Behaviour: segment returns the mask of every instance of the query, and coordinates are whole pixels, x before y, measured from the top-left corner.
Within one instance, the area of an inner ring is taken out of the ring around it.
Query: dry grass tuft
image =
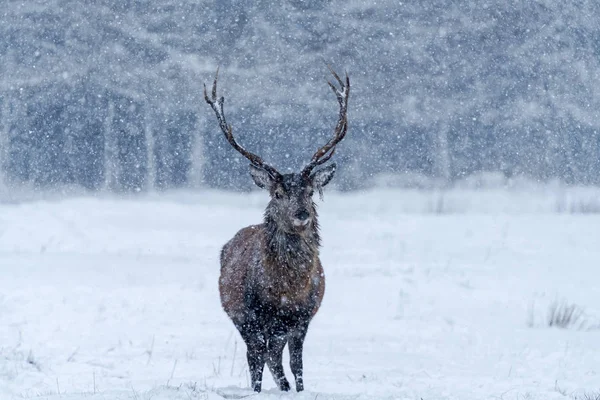
[[[573,327],[579,329],[583,329],[585,326],[584,313],[582,308],[574,304],[570,304],[565,301],[560,301],[556,300],[550,304],[547,317],[547,323],[549,327],[557,327],[565,329]]]

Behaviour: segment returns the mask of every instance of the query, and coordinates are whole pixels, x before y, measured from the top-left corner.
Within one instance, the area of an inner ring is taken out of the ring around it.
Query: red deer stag
[[[269,191],[271,199],[265,211],[263,223],[241,229],[222,249],[219,287],[222,306],[240,333],[247,346],[247,359],[251,376],[252,390],[261,392],[263,369],[266,362],[280,390],[288,391],[290,387],[282,366],[282,355],[286,342],[289,346],[291,371],[294,375],[297,391],[303,391],[303,344],[309,323],[318,310],[324,294],[325,286],[324,272],[319,259],[320,236],[315,203],[312,199],[314,189],[322,194],[323,187],[333,178],[336,168],[335,162],[321,169],[313,170],[328,161],[333,155],[337,144],[343,139],[347,131],[347,107],[350,85],[347,73],[345,83],[334,71],[330,69],[341,88],[329,83],[336,96],[340,107],[339,118],[332,138],[314,154],[311,160],[300,173],[282,174],[262,160],[259,156],[248,151],[237,142],[232,133],[232,127],[226,121],[223,109],[224,97],[217,98],[218,69],[213,84],[211,98],[204,87],[204,98],[214,111],[220,127],[231,146],[250,161],[250,173],[256,185]]]

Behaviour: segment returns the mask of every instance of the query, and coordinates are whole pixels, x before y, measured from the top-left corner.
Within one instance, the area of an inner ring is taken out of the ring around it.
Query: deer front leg
[[[252,389],[256,392],[260,392],[262,388],[262,377],[265,363],[265,359],[267,348],[267,342],[263,333],[258,328],[258,327],[253,325],[245,325],[241,327],[240,332],[247,346],[247,359],[250,372]]]
[[[267,364],[279,389],[283,391],[289,391],[290,387],[289,383],[285,376],[282,364],[282,355],[287,339],[284,334],[275,334],[269,338],[267,346]]]
[[[296,390],[299,392],[304,390],[303,377],[303,362],[302,358],[303,352],[303,345],[306,334],[307,333],[308,323],[292,331],[290,335],[289,341],[290,363],[291,370],[295,378]]]

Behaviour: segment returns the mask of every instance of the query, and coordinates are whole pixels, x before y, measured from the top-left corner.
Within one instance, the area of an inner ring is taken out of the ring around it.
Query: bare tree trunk
[[[144,126],[146,142],[147,156],[147,179],[146,188],[150,191],[154,191],[155,187],[156,179],[156,166],[155,147],[155,143],[153,131],[153,127],[152,118],[149,111],[150,107],[146,104],[144,112]]]
[[[434,156],[434,176],[443,180],[443,184],[446,185],[450,182],[451,177],[450,152],[448,138],[448,128],[444,125],[438,125],[436,128],[434,148],[435,155]]]
[[[114,104],[109,98],[108,103],[108,110],[104,125],[104,185],[103,189],[106,191],[111,191],[116,188],[117,178],[117,157],[115,137],[112,127],[114,116]]]
[[[9,141],[11,114],[10,113],[11,98],[5,93],[2,100],[0,119],[0,188],[6,187],[6,177],[5,175],[8,164],[8,160],[10,140]]]
[[[206,118],[200,118],[196,120],[196,129],[193,129],[191,133],[191,165],[189,173],[188,183],[190,187],[195,189],[201,187],[203,183],[203,165],[205,161],[204,155],[203,142],[201,138],[202,128],[206,128]]]

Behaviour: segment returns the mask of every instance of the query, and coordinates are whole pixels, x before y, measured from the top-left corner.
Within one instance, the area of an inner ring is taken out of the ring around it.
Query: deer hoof
[[[286,378],[283,378],[279,383],[279,387],[281,391],[286,391],[286,392],[290,390],[290,385]]]

